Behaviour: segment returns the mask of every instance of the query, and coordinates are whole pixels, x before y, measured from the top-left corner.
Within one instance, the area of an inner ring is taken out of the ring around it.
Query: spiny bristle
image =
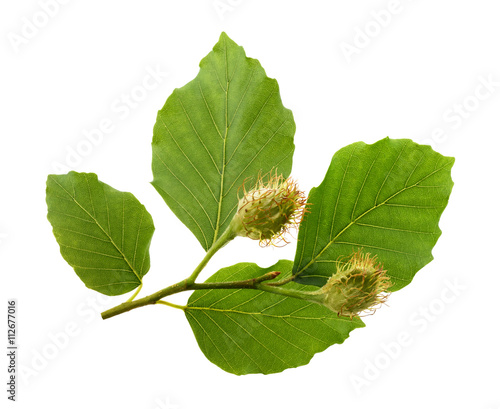
[[[376,257],[358,250],[346,261],[340,261],[336,272],[329,280],[323,288],[324,293],[327,294],[327,306],[332,309],[337,311],[338,315],[347,316],[352,318],[358,316],[362,313],[368,311],[375,312],[373,311],[386,301],[391,283],[382,265],[376,261]]]

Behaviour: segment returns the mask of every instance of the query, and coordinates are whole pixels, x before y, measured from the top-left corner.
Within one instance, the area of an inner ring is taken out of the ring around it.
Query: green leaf
[[[316,352],[321,352],[334,343],[342,343],[353,329],[365,326],[358,317],[352,320],[340,317],[325,307],[302,300],[250,289],[238,289],[236,290],[197,290],[190,297],[185,312],[200,347],[207,358],[225,371],[239,375],[253,373],[262,373],[266,374],[280,372],[286,369],[307,364]],[[282,260],[265,270],[253,263],[240,263],[220,270],[206,282],[214,282],[254,278],[273,271],[281,271],[280,279],[290,275],[293,263],[287,260]],[[292,282],[285,287],[300,289],[306,287]]]
[[[152,166],[154,178],[152,184],[175,214],[193,233],[207,251],[229,224],[236,210],[238,190],[248,178],[255,178],[259,172],[266,173],[274,168],[286,177],[291,172],[295,126],[291,112],[282,105],[277,81],[268,77],[258,61],[246,57],[244,50],[223,33],[213,49],[200,63],[200,70],[196,78],[183,87],[175,90],[158,114],[154,129]]]
[[[54,234],[59,245],[62,256],[72,267],[87,287],[107,295],[120,295],[130,291],[142,284],[142,277],[148,272],[150,265],[149,248],[154,229],[153,220],[145,208],[131,193],[121,192],[98,180],[97,174],[70,172],[66,175],[49,175],[47,180],[46,199],[48,207],[48,219],[52,225]]]
[[[386,138],[371,145],[360,142],[352,144],[338,151],[334,156],[325,178],[319,187],[312,189],[308,200],[310,212],[300,226],[294,269],[297,282],[321,286],[331,276],[340,257],[349,255],[359,248],[376,255],[387,271],[393,284],[390,291],[396,291],[409,283],[417,271],[433,259],[431,251],[441,233],[438,224],[440,216],[447,205],[453,184],[450,173],[454,159],[440,155],[427,146],[419,145],[407,139],[392,139]]]

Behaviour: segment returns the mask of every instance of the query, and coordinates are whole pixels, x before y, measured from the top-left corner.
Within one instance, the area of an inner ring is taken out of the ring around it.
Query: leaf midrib
[[[218,203],[217,215],[216,224],[216,228],[214,232],[214,236],[212,246],[216,243],[217,237],[219,233],[222,208],[222,204],[224,196],[224,180],[226,165],[226,145],[229,128],[228,117],[228,99],[229,85],[230,81],[228,76],[228,72],[227,49],[226,39],[224,36],[224,45],[226,86],[224,90],[225,96],[225,133],[223,138],[222,155],[222,161],[220,183],[220,193]]]
[[[224,309],[208,307],[197,307],[186,305],[185,311],[193,310],[208,311],[217,312],[226,315],[229,313],[239,314],[246,315],[255,315],[262,316],[268,318],[290,319],[305,320],[338,320],[338,318],[333,316],[309,317],[287,315],[283,315],[267,314],[260,312],[252,312],[230,309]]]

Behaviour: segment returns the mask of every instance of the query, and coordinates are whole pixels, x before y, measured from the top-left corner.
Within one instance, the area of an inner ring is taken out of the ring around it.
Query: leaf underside
[[[337,343],[342,343],[353,329],[365,326],[358,317],[352,320],[338,316],[333,312],[322,306],[305,301],[261,291],[248,289],[226,290],[212,290],[196,290],[190,297],[185,313],[201,349],[207,358],[225,371],[238,375],[254,373],[268,374],[307,364],[315,353],[323,351],[331,345]],[[290,275],[293,263],[287,260],[282,260],[265,270],[253,263],[240,263],[220,270],[206,282],[215,282],[253,278],[272,271],[281,271],[280,279]],[[301,289],[306,287],[292,282],[286,287]]]
[[[450,172],[455,159],[440,155],[429,146],[419,145],[407,139],[392,139],[386,138],[370,145],[360,142],[352,144],[338,151],[334,156],[324,180],[317,188],[312,189],[308,200],[310,212],[300,226],[298,245],[293,269],[297,282],[321,286],[335,271],[335,267],[341,257],[345,257],[360,248],[376,256],[387,271],[393,284],[391,291],[399,290],[410,282],[417,271],[432,260],[432,249],[441,233],[438,225],[439,219],[448,202],[453,184]]]
[[[154,177],[153,185],[174,213],[195,235],[205,250],[208,250],[229,224],[236,210],[238,199],[238,190],[245,182],[252,183],[260,172],[265,174],[275,168],[286,177],[291,172],[295,126],[291,112],[282,105],[277,81],[267,77],[264,70],[258,61],[246,57],[243,49],[222,33],[219,41],[208,55],[200,62],[200,71],[194,80],[174,91],[158,114],[154,128],[152,169]]]
[[[66,175],[48,175],[46,197],[48,209],[48,219],[52,225],[54,234],[59,245],[62,256],[74,269],[86,286],[106,295],[119,295],[129,292],[141,284],[143,276],[148,272],[150,265],[149,248],[154,229],[153,220],[145,208],[131,193],[121,192],[98,180],[96,174],[71,172]]]

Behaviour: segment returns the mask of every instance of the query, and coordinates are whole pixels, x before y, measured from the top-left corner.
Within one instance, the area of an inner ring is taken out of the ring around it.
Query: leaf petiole
[[[134,300],[137,295],[138,295],[141,290],[143,286],[143,285],[142,281],[141,283],[137,288],[135,292],[133,294],[127,301],[128,302],[130,302]]]
[[[186,308],[186,306],[184,306],[176,304],[161,300],[157,300],[155,304],[160,304],[168,306],[173,308],[180,309],[184,311]]]

